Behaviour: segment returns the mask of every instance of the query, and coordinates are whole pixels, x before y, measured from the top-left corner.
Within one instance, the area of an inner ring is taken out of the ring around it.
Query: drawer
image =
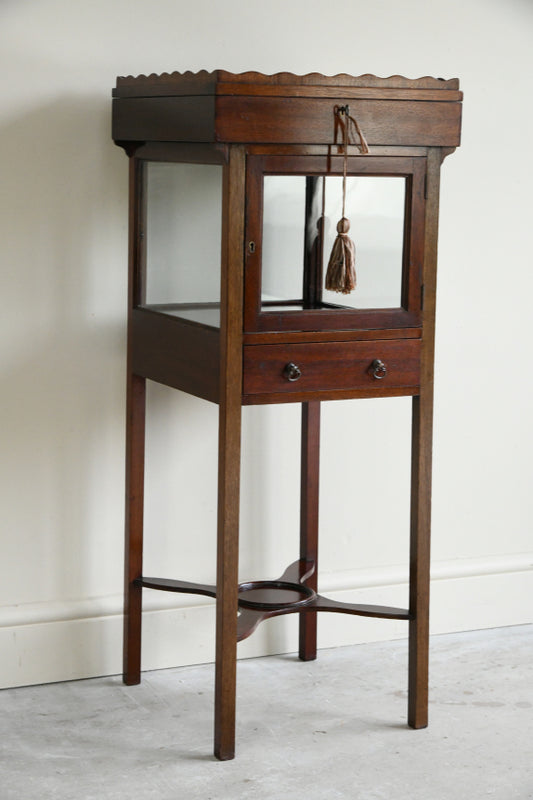
[[[457,146],[460,142],[460,126],[461,104],[457,102],[437,102],[418,99],[349,99],[343,94],[330,98],[217,96],[216,101],[215,122],[217,142],[333,144],[334,140],[334,108],[349,103],[351,113],[357,120],[367,140],[370,145],[394,145]]]
[[[372,395],[386,395],[389,390],[406,390],[406,394],[413,394],[420,382],[420,339],[415,339],[371,341],[310,343],[270,345],[249,345],[244,347],[243,394],[248,395],[272,393],[306,393],[359,390]]]

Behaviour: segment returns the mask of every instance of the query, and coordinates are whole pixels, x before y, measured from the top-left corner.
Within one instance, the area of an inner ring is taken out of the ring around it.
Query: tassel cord
[[[343,132],[343,149],[344,153],[343,164],[343,174],[342,197],[342,217],[345,218],[346,194],[347,166],[348,162],[348,153],[349,135],[347,121],[343,121],[342,120]],[[351,118],[347,116],[347,120]]]
[[[359,139],[359,145],[353,136],[353,143],[359,147],[361,154],[367,154],[370,152],[367,142],[361,129],[356,119],[348,113],[348,107],[343,107],[337,111],[339,118],[339,123],[342,127],[343,141],[343,173],[342,206],[342,217],[345,217],[347,168],[348,164],[348,149],[350,142],[350,127],[353,127]]]
[[[364,155],[369,154],[370,152],[366,139],[356,119],[347,113],[346,114],[348,122],[352,125],[356,132],[359,139],[359,145],[358,145],[360,152]],[[357,142],[352,142],[357,145]]]

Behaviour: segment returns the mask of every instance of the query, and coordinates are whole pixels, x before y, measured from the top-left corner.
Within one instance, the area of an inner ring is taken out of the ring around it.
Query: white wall
[[[2,324],[2,432],[0,606],[0,686],[120,672],[123,511],[127,159],[110,139],[110,94],[116,75],[205,68],[388,75],[460,77],[465,94],[463,146],[444,163],[442,183],[435,420],[432,630],[436,632],[525,623],[531,620],[532,544],[530,316],[533,291],[531,157],[533,118],[530,100],[533,7],[528,0],[450,0],[438,7],[423,0],[324,3],[313,0],[232,0],[228,2],[163,0],[154,5],[131,0],[93,0],[89,2],[5,0],[0,7],[0,101]],[[324,406],[321,587],[339,597],[402,605],[406,600],[408,513],[409,400],[405,399],[329,404]],[[154,385],[149,396],[146,573],[214,581],[217,407]],[[275,577],[297,554],[298,406],[244,409],[244,436],[241,577]],[[144,668],[210,660],[213,656],[213,608],[198,598],[175,598],[146,592]],[[321,646],[405,635],[403,624],[323,614],[320,625]],[[241,656],[295,649],[294,618],[266,622],[240,649]]]

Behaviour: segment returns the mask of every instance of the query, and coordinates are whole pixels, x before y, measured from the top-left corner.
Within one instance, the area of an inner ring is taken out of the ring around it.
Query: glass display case
[[[457,80],[337,76],[246,73],[239,75],[222,71],[119,78],[114,92],[113,137],[130,158],[130,257],[128,350],[127,469],[124,674],[126,684],[139,683],[143,588],[202,594],[216,599],[215,755],[222,760],[234,757],[236,646],[266,618],[288,613],[300,614],[299,655],[304,661],[316,658],[316,616],[322,611],[405,620],[409,628],[408,723],[416,729],[427,725],[429,565],[434,328],[439,177],[442,160],[459,145],[462,97]],[[319,452],[321,400],[413,396],[412,429],[410,599],[408,608],[339,603],[317,593]],[[146,577],[142,567],[145,386],[147,378],[219,404],[217,584],[194,584],[169,577]],[[245,404],[302,403],[300,552],[277,580],[238,582],[238,551],[241,409]]]

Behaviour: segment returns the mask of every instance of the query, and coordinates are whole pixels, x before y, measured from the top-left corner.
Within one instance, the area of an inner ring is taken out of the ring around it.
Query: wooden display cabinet
[[[316,658],[316,612],[323,611],[405,620],[409,627],[408,724],[415,729],[427,726],[430,518],[434,337],[439,177],[442,160],[460,144],[461,94],[457,80],[307,75],[212,72],[118,78],[113,100],[113,138],[130,157],[130,256],[128,349],[126,553],[124,679],[130,685],[140,681],[142,587],[216,597],[215,755],[222,760],[234,757],[235,723],[236,645],[268,617],[289,613],[300,614],[299,656],[303,661]],[[412,396],[410,596],[408,609],[335,602],[317,594],[320,401],[324,400],[402,396]],[[216,586],[144,576],[142,565],[145,391],[146,378],[219,404],[218,525]],[[238,582],[238,555],[241,409],[244,404],[301,402],[302,408],[300,556],[277,581]],[[343,174],[346,179],[346,208],[356,246],[358,286],[350,295],[325,290],[324,275],[340,212]],[[356,120],[370,151],[355,136],[346,148],[339,131],[339,115]]]

